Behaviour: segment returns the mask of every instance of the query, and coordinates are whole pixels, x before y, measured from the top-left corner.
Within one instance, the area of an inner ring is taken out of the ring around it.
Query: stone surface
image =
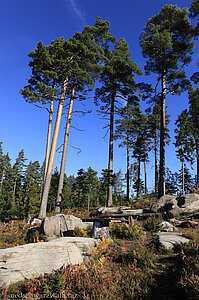
[[[194,193],[190,194],[188,194],[181,196],[174,196],[166,195],[161,197],[157,202],[152,205],[151,210],[155,212],[165,213],[169,213],[173,216],[175,216],[179,215],[184,212],[193,212],[199,210],[199,195]]]
[[[125,210],[130,209],[130,207],[122,206],[120,207],[101,207],[97,209],[97,213],[102,213],[100,214],[109,213],[114,213],[121,212]]]
[[[58,269],[69,264],[77,264],[82,263],[85,259],[89,257],[88,253],[94,245],[95,247],[97,242],[93,238],[71,237],[63,237],[49,242],[37,243],[29,244],[6,249],[0,249],[0,287],[28,278],[37,277],[41,274],[48,273],[52,272],[52,270]]]
[[[94,222],[93,227],[93,232],[92,237],[95,239],[102,239],[102,238],[106,239],[110,239],[109,231],[109,227],[101,227],[101,226],[100,222]]]
[[[131,215],[142,214],[143,213],[143,209],[127,209],[129,210],[124,210],[123,213],[126,214],[133,214]]]
[[[77,227],[81,229],[85,229],[90,226],[92,227],[93,226],[93,222],[83,222],[81,219],[74,216],[71,216],[73,220],[74,228]]]
[[[189,239],[182,236],[182,233],[176,232],[159,232],[161,233],[157,233],[158,237],[159,237],[159,241],[160,245],[167,249],[171,249],[172,248],[176,245],[187,243],[190,241]]]
[[[165,221],[164,221],[160,224],[160,227],[165,231],[173,231],[177,229],[169,222]]]
[[[86,222],[82,222],[82,220],[81,219],[71,215],[58,214],[49,218],[45,218],[43,221],[40,229],[42,233],[48,237],[63,236],[71,235],[75,227],[77,227],[83,229],[87,228],[90,224],[92,227],[92,223]]]

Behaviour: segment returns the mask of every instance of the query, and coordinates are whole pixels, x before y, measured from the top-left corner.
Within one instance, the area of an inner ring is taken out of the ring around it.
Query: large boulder
[[[194,193],[190,194],[188,194],[181,196],[174,196],[166,195],[161,197],[157,202],[152,205],[151,209],[153,212],[168,213],[169,213],[170,216],[174,216],[179,215],[184,212],[193,212],[199,210],[199,195]]]
[[[167,249],[170,249],[177,245],[179,245],[190,242],[190,239],[187,238],[182,235],[182,233],[176,232],[159,232],[161,233],[157,233],[158,238],[161,246]]]
[[[185,212],[192,212],[198,210],[199,210],[199,194],[193,193],[189,194],[183,195],[177,198],[178,202],[178,206]]]
[[[48,242],[28,244],[21,246],[14,247],[6,249],[0,249],[0,287],[22,280],[32,278],[32,276],[37,277],[41,274],[50,273],[54,270],[59,269],[69,264],[78,264],[83,262],[87,258],[89,258],[88,252],[95,246],[97,242],[93,238],[73,237],[64,237]]]
[[[92,225],[92,223],[84,222],[83,223],[81,219],[71,215],[57,214],[57,215],[47,218],[44,219],[41,225],[40,229],[42,233],[48,237],[53,237],[53,238],[61,236],[71,236],[75,227],[81,228],[84,229],[88,227],[90,225]]]

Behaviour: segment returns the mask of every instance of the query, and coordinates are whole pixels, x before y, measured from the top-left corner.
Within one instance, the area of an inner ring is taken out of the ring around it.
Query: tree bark
[[[68,79],[67,77],[64,81],[62,88],[61,96],[60,97],[59,104],[58,108],[56,121],[54,131],[51,148],[46,176],[44,184],[43,193],[40,207],[40,211],[38,217],[40,219],[45,219],[46,215],[47,204],[48,196],[52,174],[54,161],[57,143],[58,136],[60,125],[62,113],[63,105],[66,92],[67,82],[68,84]]]
[[[146,161],[146,155],[144,158],[144,165],[145,179],[145,196],[147,193],[147,174]]]
[[[44,178],[43,182],[45,182],[45,179],[47,171],[48,163],[49,159],[50,147],[50,143],[51,135],[52,125],[53,109],[53,101],[54,103],[53,97],[51,100],[49,116],[48,126],[47,141],[46,147],[45,162],[44,174]]]
[[[158,191],[158,169],[157,154],[157,138],[156,133],[155,131],[154,138],[154,148],[155,164],[155,192],[157,195]]]
[[[70,103],[68,112],[67,123],[65,132],[64,145],[62,156],[59,181],[57,197],[55,207],[55,212],[60,212],[60,207],[61,203],[63,186],[64,180],[64,176],[66,160],[67,151],[69,135],[70,126],[72,113],[73,103],[74,101],[75,87],[73,87],[71,95]]]
[[[196,173],[197,172],[196,180],[197,182],[196,183],[199,187],[199,147],[197,143],[196,155],[197,153],[197,169]],[[198,142],[197,140],[196,142]]]
[[[5,168],[3,168],[1,179],[0,189],[0,193],[1,192],[4,178]]]
[[[90,209],[90,191],[89,189],[88,198],[88,212]]]
[[[112,206],[113,203],[112,198],[112,184],[113,166],[113,135],[114,129],[113,131],[114,123],[114,114],[115,96],[115,91],[112,91],[111,101],[111,105],[110,122],[110,131],[109,148],[109,154],[108,171],[109,171],[108,178],[108,196],[107,203],[108,207]]]
[[[160,160],[159,179],[159,194],[158,196],[159,198],[165,195],[165,109],[166,91],[166,72],[163,72],[162,77],[162,88],[161,107],[161,119],[160,138]]]
[[[184,177],[184,163],[183,159],[181,160],[182,166],[182,194],[184,195],[185,194],[185,190]]]
[[[127,130],[127,200],[129,203],[130,195],[130,188],[129,183],[130,179],[129,176],[130,178],[129,173],[129,135]]]
[[[139,197],[140,189],[140,168],[141,160],[139,155],[138,160],[138,172],[137,187],[137,199]]]

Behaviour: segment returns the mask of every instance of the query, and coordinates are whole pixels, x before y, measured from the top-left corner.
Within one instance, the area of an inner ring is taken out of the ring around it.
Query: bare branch
[[[158,81],[155,87],[155,91],[156,93],[157,89],[159,83],[161,79],[161,76],[160,78],[159,76]]]
[[[64,144],[63,144],[57,148],[56,151],[57,152]]]
[[[37,107],[38,108],[45,109],[49,112],[47,113],[50,113],[50,110],[48,108],[40,106],[36,104],[33,105]]]
[[[108,133],[110,128],[108,128],[105,135],[103,137],[104,141]],[[104,126],[103,130],[105,128]]]
[[[81,149],[73,146],[70,144],[68,145],[75,149],[79,150],[77,154],[77,155],[81,153]]]
[[[70,127],[75,129],[79,131],[85,131],[87,130],[83,130],[75,127],[71,125]]]

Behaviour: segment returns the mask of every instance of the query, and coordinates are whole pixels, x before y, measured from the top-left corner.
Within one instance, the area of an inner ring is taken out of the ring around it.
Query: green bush
[[[162,221],[162,218],[158,216],[159,217],[155,216],[151,216],[153,217],[150,217],[146,220],[143,222],[143,226],[145,230],[153,232],[157,232],[160,228],[160,225]]]
[[[121,239],[126,239],[131,240],[136,239],[142,235],[143,233],[143,232],[140,226],[137,224],[131,226],[126,223],[117,223],[110,226],[110,227],[109,231],[112,238]]]

